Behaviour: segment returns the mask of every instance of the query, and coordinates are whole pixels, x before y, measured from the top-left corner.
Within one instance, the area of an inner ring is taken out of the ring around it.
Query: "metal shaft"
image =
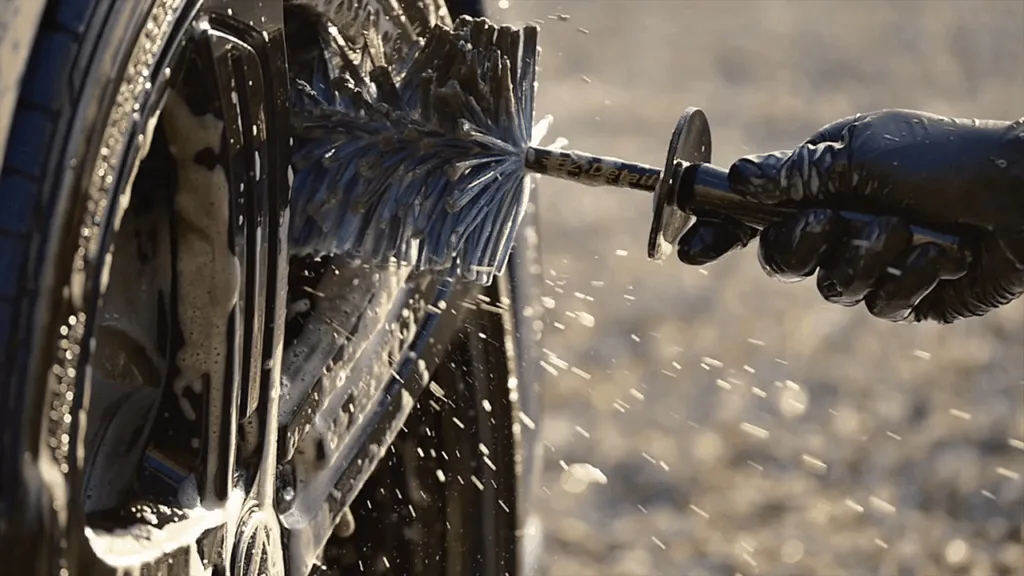
[[[662,176],[662,170],[651,166],[630,162],[616,158],[595,156],[577,151],[565,151],[539,147],[530,147],[527,151],[525,159],[525,167],[527,171],[592,186],[610,186],[654,192]]]

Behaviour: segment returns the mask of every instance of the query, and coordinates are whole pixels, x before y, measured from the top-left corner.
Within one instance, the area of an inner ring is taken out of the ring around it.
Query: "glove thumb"
[[[782,189],[782,168],[791,155],[792,151],[778,151],[770,153],[746,156],[733,163],[729,170],[728,179],[731,188],[737,193],[749,199],[766,204],[772,204],[785,200],[787,196]]]
[[[815,199],[821,199],[828,194],[830,182],[834,169],[842,159],[843,144],[834,142],[813,143],[808,142],[790,151],[779,151],[743,157],[736,161],[730,168],[728,176],[729,182],[734,191],[751,200],[767,204],[786,202],[798,203]]]

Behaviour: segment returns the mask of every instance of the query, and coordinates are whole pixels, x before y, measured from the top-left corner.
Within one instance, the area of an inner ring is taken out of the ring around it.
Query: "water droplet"
[[[963,564],[968,558],[970,553],[970,549],[967,543],[963,540],[958,538],[950,541],[945,547],[944,554],[946,561],[950,564],[955,566]]]
[[[789,564],[793,564],[799,561],[804,556],[804,547],[803,543],[797,540],[788,540],[781,546],[780,556],[783,562]]]
[[[563,472],[560,479],[560,483],[563,489],[571,493],[579,493],[585,490],[591,484],[597,484],[602,485],[607,484],[608,479],[603,472],[591,464],[585,463],[575,463],[571,465],[567,465],[563,462]]]
[[[761,439],[765,439],[769,438],[770,434],[768,430],[759,427],[747,422],[742,422],[739,428],[744,432]]]
[[[806,393],[798,387],[794,388],[786,386],[780,395],[779,408],[782,414],[788,418],[797,418],[805,413],[808,399]]]

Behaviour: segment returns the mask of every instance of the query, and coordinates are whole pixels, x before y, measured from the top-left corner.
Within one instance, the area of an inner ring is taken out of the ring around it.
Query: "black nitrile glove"
[[[945,324],[960,318],[982,315],[1015,299],[1024,291],[1024,119],[1014,122],[955,119],[907,110],[885,110],[842,119],[823,128],[794,150],[741,158],[729,168],[729,182],[734,191],[760,203],[797,203],[821,207],[805,210],[760,231],[759,259],[766,273],[783,281],[801,280],[817,272],[818,291],[830,302],[852,307],[863,301],[872,315],[894,321],[934,320]],[[758,231],[732,220],[698,220],[678,241],[678,256],[685,264],[702,265],[752,241]],[[952,273],[948,254],[937,244],[912,245],[906,217],[924,225],[976,229],[979,237],[968,268]],[[845,210],[881,215],[862,227],[851,226],[836,211]]]

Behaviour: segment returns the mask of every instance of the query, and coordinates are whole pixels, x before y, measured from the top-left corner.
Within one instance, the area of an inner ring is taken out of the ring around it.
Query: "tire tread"
[[[35,223],[49,221],[52,205],[47,176],[55,156],[62,151],[57,141],[58,128],[62,120],[74,113],[80,83],[74,83],[75,65],[91,20],[102,0],[50,0],[45,10],[28,62],[9,134],[7,150],[0,171],[0,301],[0,379],[17,379],[25,352],[14,354],[25,336],[26,323],[21,321],[22,312],[29,312],[36,283],[26,269],[37,233]]]

